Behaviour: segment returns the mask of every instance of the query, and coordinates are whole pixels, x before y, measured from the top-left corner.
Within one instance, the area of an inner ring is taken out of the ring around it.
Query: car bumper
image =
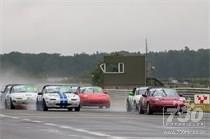
[[[92,101],[87,103],[83,102],[82,103],[81,102],[82,106],[104,106],[108,108],[110,107],[110,101],[106,100],[99,100],[101,101],[98,100],[96,101]]]
[[[180,108],[185,107],[185,104],[183,103],[178,102],[176,103],[152,103],[151,106],[153,109],[157,109],[168,108]]]
[[[79,101],[74,101],[66,103],[62,103],[54,101],[48,101],[46,104],[48,108],[66,108],[77,107],[81,104],[80,103]]]
[[[31,104],[35,104],[36,101],[32,99],[29,100],[29,99],[25,100],[12,100],[13,105],[24,105]]]

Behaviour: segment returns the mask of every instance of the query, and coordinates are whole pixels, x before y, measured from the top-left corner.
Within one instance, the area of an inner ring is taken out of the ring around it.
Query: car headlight
[[[13,100],[21,100],[25,98],[22,97],[12,97]]]
[[[186,101],[186,99],[184,98],[179,98],[179,101],[181,101],[185,103]]]

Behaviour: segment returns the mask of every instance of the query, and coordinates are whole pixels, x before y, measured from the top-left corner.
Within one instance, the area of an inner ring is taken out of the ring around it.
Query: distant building
[[[104,79],[103,84],[104,88],[130,88],[138,86],[142,86],[145,85],[146,81],[145,72],[145,56],[136,55],[134,56],[125,56],[114,55],[110,56],[105,56],[104,59],[104,63],[100,65],[100,67],[103,72]]]

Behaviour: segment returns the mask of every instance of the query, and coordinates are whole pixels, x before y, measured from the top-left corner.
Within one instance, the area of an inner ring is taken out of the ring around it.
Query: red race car
[[[146,112],[146,114],[151,114],[154,112],[163,112],[163,109],[165,113],[167,110],[167,108],[176,108],[177,110],[177,112],[181,112],[184,109],[186,100],[185,98],[178,95],[175,89],[165,88],[148,88],[146,92],[142,96],[139,102],[139,105],[138,110],[139,114],[142,114]]]
[[[79,89],[78,93],[80,97],[81,106],[98,106],[100,108],[107,107],[105,108],[110,108],[110,98],[106,91],[105,93],[104,90],[100,87],[83,87]]]

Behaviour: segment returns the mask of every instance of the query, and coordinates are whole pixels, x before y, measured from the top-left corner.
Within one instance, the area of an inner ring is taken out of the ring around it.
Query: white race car
[[[59,109],[67,109],[70,111],[74,110],[79,112],[80,110],[80,97],[73,91],[72,86],[68,85],[45,85],[42,89],[42,91],[38,93],[36,104],[36,106],[37,110],[46,111],[50,108]]]
[[[126,108],[127,112],[129,112],[133,110],[137,111],[138,110],[139,102],[140,98],[141,98],[143,93],[149,88],[147,87],[141,87],[137,88],[134,88],[132,92],[129,93],[127,98],[126,101]]]
[[[37,90],[38,90],[36,86],[32,85],[16,84],[12,84],[14,85],[8,85],[5,89],[3,100],[5,105],[6,110],[7,109],[14,109],[18,107],[22,108],[23,107],[27,107],[27,105],[31,104],[35,104],[37,95]]]

